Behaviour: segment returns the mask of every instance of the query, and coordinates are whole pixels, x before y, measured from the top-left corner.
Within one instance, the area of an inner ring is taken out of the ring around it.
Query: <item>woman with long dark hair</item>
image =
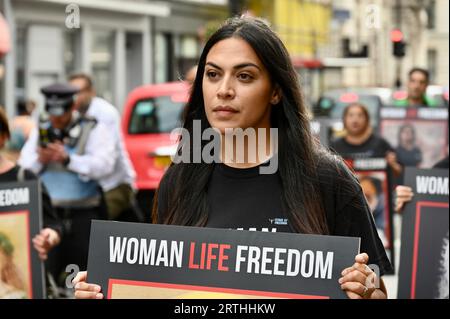
[[[265,22],[252,18],[234,18],[229,20],[208,40],[199,61],[197,74],[186,110],[182,136],[178,153],[184,161],[173,163],[163,178],[155,198],[153,213],[153,222],[176,225],[319,234],[361,237],[361,249],[364,253],[356,256],[354,265],[344,270],[339,282],[350,298],[386,298],[386,291],[382,283],[380,289],[366,284],[374,274],[366,264],[377,264],[382,274],[391,268],[382,244],[379,238],[369,209],[356,179],[339,159],[321,148],[312,137],[308,115],[298,83],[298,79],[287,51],[282,42]],[[103,298],[99,285],[85,283],[86,271],[75,277],[75,297],[80,298]],[[233,144],[230,151],[226,146],[232,140],[226,132],[230,131],[253,129],[256,135],[252,143],[250,138],[244,139],[243,155],[240,148]],[[191,140],[199,126],[204,131],[213,127],[220,137],[220,148],[211,148],[208,140],[199,142]],[[208,155],[212,152],[216,161],[195,161],[196,154]],[[261,174],[262,170],[270,171],[274,165],[277,169],[270,174]],[[244,161],[235,161],[241,154]]]

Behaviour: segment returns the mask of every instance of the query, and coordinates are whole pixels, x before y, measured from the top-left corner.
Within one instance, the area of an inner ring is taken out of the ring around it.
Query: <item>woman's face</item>
[[[414,140],[414,134],[411,128],[409,127],[405,127],[400,134],[400,139],[402,144],[407,143],[412,143]]]
[[[361,135],[367,130],[368,126],[368,122],[365,114],[361,107],[357,106],[353,106],[348,109],[345,117],[344,122],[345,127],[349,135]]]
[[[226,128],[270,128],[270,122],[271,104],[279,103],[279,96],[271,82],[268,72],[250,45],[245,41],[239,38],[230,38],[216,43],[209,52],[206,59],[205,72],[203,78],[203,94],[206,115],[210,125],[224,133]]]

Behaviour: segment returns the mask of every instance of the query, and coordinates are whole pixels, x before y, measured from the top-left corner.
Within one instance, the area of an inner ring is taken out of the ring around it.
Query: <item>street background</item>
[[[133,89],[146,84],[165,83],[184,79],[186,72],[195,64],[208,37],[224,19],[235,13],[242,12],[267,19],[281,37],[290,52],[295,67],[298,72],[307,103],[313,109],[320,97],[331,89],[347,89],[357,87],[361,89],[380,88],[387,89],[390,95],[405,89],[408,72],[412,67],[423,67],[430,72],[430,93],[448,98],[449,72],[449,0],[267,0],[170,0],[166,1],[124,0],[0,0],[0,27],[6,28],[5,20],[9,26],[10,53],[1,58],[0,105],[4,106],[10,119],[17,114],[17,100],[22,99],[34,101],[38,113],[44,109],[44,99],[40,91],[41,87],[59,81],[66,81],[68,76],[76,71],[92,75],[99,96],[110,102],[122,113],[128,95]],[[385,277],[390,299],[396,297],[397,275],[389,275]],[[394,219],[396,252],[400,251],[400,232],[401,216],[395,214]],[[401,42],[403,52],[394,53],[394,42]],[[0,40],[0,51],[6,50],[4,42]],[[399,264],[397,252],[395,266]]]

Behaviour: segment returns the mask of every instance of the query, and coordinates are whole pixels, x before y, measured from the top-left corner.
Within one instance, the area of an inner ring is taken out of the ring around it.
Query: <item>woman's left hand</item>
[[[366,265],[370,257],[366,253],[362,253],[355,257],[355,264],[351,267],[344,269],[341,274],[343,276],[338,280],[341,285],[341,289],[345,291],[347,295],[350,299],[371,299],[372,295],[377,288],[376,286],[377,278],[376,274]]]
[[[35,236],[32,241],[35,249],[37,250],[40,259],[44,261],[47,259],[49,251],[54,247],[60,243],[60,237],[57,231],[53,229],[49,228],[45,228],[40,231],[40,233]]]

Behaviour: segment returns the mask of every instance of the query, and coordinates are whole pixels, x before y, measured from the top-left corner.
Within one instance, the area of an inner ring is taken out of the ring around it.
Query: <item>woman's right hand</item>
[[[395,211],[399,213],[401,212],[405,204],[405,203],[410,202],[414,195],[411,187],[400,185],[396,187],[395,191],[396,195],[395,206]]]
[[[72,282],[74,286],[75,290],[75,298],[78,299],[103,299],[104,297],[102,293],[101,292],[101,288],[99,285],[86,283],[87,273],[87,271],[82,271],[77,274],[77,275],[73,280]]]

